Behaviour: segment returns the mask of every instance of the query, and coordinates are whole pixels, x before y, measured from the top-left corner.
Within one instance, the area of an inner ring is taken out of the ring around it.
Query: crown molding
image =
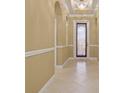
[[[95,16],[95,14],[70,14],[69,17],[91,17]]]

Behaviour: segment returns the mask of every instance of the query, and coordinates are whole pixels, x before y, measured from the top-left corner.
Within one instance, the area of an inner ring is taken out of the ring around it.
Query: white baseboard
[[[70,60],[91,60],[92,61],[93,60],[98,61],[98,58],[96,57],[85,57],[87,58],[81,57],[77,58],[76,56],[76,58],[72,57],[69,57],[61,67],[61,68],[65,66],[69,61]]]
[[[87,59],[92,60],[98,61],[98,58],[96,57],[91,57]]]
[[[38,93],[43,93],[43,92],[53,80],[55,76],[55,73],[47,82],[43,87],[43,89],[42,87]],[[69,61],[70,60],[74,59],[71,57],[69,57],[64,63],[63,65],[56,65],[56,68],[61,68],[62,69]]]
[[[63,65],[56,65],[56,68],[63,68],[69,61],[70,60],[99,60],[95,57],[87,57],[85,58],[81,57],[77,58],[76,56],[76,58],[72,57],[69,57],[64,63]]]
[[[61,66],[63,67],[71,60],[73,59],[70,57],[64,62],[65,63]]]
[[[69,57],[64,63],[65,64],[60,65],[56,65],[56,68],[63,68],[69,61],[75,59],[73,57]]]
[[[63,65],[56,65],[55,68],[59,69],[63,68]]]
[[[70,60],[73,60],[75,58],[73,57],[69,57]]]
[[[78,61],[83,60],[94,60],[98,61],[98,58],[96,57],[78,57],[80,58],[76,57],[72,59],[76,60],[80,60]]]
[[[55,76],[54,74],[47,82],[40,90],[38,93],[43,93],[43,92],[53,80]]]

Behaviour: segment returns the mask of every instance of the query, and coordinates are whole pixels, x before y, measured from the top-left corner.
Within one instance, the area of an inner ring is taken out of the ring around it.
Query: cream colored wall
[[[57,60],[58,64],[56,65],[63,65],[65,61],[69,58],[69,48],[67,47],[63,48],[58,48],[57,51],[58,55],[57,56]]]
[[[69,47],[69,56],[72,57],[73,57],[73,20],[70,18],[68,18],[68,45],[72,45],[70,46]]]
[[[70,56],[69,53],[70,55],[69,50],[70,50],[68,45],[66,45],[67,36],[65,35],[67,35],[66,30],[67,32],[66,20],[67,22],[66,17],[67,13],[65,11],[60,4],[60,8],[58,4],[58,7],[56,11],[56,15],[57,27],[57,47],[58,45],[57,52],[57,65],[63,65],[64,63]]]
[[[66,31],[65,26],[66,28],[65,21],[66,20],[64,20],[62,15],[60,16],[61,15],[57,16],[57,46],[61,45],[65,45],[66,43]]]
[[[73,21],[70,17],[69,19],[68,32],[68,44],[73,44]]]
[[[73,46],[70,46],[69,49],[69,57],[73,57]]]
[[[66,24],[65,26],[66,20],[65,21],[66,16],[66,12],[61,5],[62,10],[62,14],[58,14],[58,16],[56,16],[55,12],[55,2],[59,0],[26,0],[25,17],[26,18],[25,23],[25,46],[26,53],[27,52],[34,50],[38,50],[55,47],[54,44],[55,43],[54,40],[55,35],[54,30],[55,32],[54,25],[54,21],[55,17],[57,17],[56,19],[58,20],[57,27],[60,27],[58,28],[57,29],[57,45],[60,46],[66,46]],[[26,57],[25,62],[25,89],[26,93],[38,93],[38,92],[46,83],[54,74],[54,68],[55,70],[54,63],[54,57],[55,55],[53,50],[52,52],[48,52],[44,54],[34,55],[35,56]],[[69,47],[65,47],[61,48],[58,48],[57,55],[57,64],[62,65],[70,56],[70,51]],[[60,16],[61,15],[63,16]]]
[[[25,28],[26,26],[25,33],[25,40],[26,44],[25,49],[26,47],[26,52],[28,52],[34,50],[39,50],[47,48],[51,48],[54,47],[54,16],[52,2],[54,0],[26,0],[25,15],[26,20],[25,21]],[[38,93],[38,92],[51,77],[53,76],[54,72],[54,50],[53,52],[49,52],[44,54],[35,55],[30,57],[26,57],[25,64],[25,93]]]
[[[74,29],[73,24],[73,20],[88,20],[89,22],[90,27],[89,28],[89,40],[90,38],[89,42],[90,40],[89,45],[99,45],[99,37],[98,39],[99,35],[99,32],[97,28],[98,26],[97,21],[95,16],[89,16],[91,17],[85,16],[87,17],[70,17],[69,20],[69,29],[68,27],[69,31],[69,45],[70,43],[73,44],[73,37],[74,39],[73,34],[73,27]],[[89,56],[92,57],[97,57],[98,59],[99,55],[99,46],[90,46],[89,49]],[[72,52],[73,54],[73,49]]]
[[[25,74],[25,82],[26,80],[25,84],[26,83],[25,93],[38,93],[39,91],[49,79],[49,77],[50,79],[52,75],[53,77],[54,71],[54,52],[50,52],[42,55],[38,55],[26,58],[25,69],[26,69]]]
[[[90,44],[93,45],[98,45],[99,41],[98,43],[99,40],[98,39],[98,34],[97,25],[97,21],[95,17],[92,17],[94,18],[90,19],[91,24],[90,29]]]
[[[48,5],[48,0],[38,0],[40,1],[32,0],[26,0],[26,16],[25,14],[26,18],[26,51],[28,51],[33,50],[46,48],[53,47],[54,43],[54,26],[53,21],[54,23],[54,17],[51,12],[50,7]]]
[[[98,51],[100,50],[98,49],[100,48],[91,46],[90,49],[90,57],[98,57],[99,55]]]

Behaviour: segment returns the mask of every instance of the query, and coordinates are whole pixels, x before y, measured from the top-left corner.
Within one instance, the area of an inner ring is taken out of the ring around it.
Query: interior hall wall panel
[[[69,46],[69,57],[73,57],[73,46]]]
[[[65,61],[69,58],[69,51],[68,47],[63,47],[65,48],[58,48],[57,51],[57,65],[63,65]]]
[[[94,46],[90,47],[90,51],[89,49],[90,53],[90,57],[99,57],[99,48],[97,47],[92,47]]]
[[[68,44],[73,44],[73,21],[69,19],[68,30]]]
[[[53,16],[55,16],[51,14],[49,10],[48,12],[49,8],[48,1],[46,0],[26,0],[26,6],[25,11],[26,9],[25,20],[25,35],[26,39],[25,37],[26,45],[26,51],[36,50],[46,48],[53,47],[54,45],[54,23],[53,23],[54,21]]]
[[[95,19],[94,17],[91,21],[91,25],[90,28],[91,26],[90,33],[90,44],[93,45],[98,45],[98,35],[97,24]]]
[[[25,67],[25,85],[26,83],[25,88],[26,86],[25,90],[26,92],[24,93],[38,93],[38,92],[51,77],[53,76],[54,72],[54,52],[50,52],[43,54],[30,57],[26,58]]]
[[[57,45],[65,45],[66,43],[66,29],[65,26],[66,28],[65,22],[62,17],[63,16],[57,16]]]
[[[51,12],[54,11],[50,9],[54,9],[49,6],[50,1],[51,2],[53,1],[51,0],[26,0],[25,3],[25,46],[26,52],[28,51],[35,50],[39,50],[54,47],[54,14]],[[43,54],[36,55],[34,56],[26,57],[25,62],[25,90],[26,92],[24,93],[38,93],[38,92],[46,83],[54,74],[54,51]]]

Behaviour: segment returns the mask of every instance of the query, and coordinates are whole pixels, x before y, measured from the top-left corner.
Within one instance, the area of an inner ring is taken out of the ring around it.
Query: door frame
[[[73,20],[73,57],[76,58],[89,58],[89,45],[88,47],[89,43],[89,39],[90,41],[89,36],[89,29],[90,23],[89,25],[89,20]],[[87,32],[86,38],[87,36],[87,42],[86,43],[87,47],[87,51],[86,52],[87,56],[85,57],[77,57],[76,54],[76,31],[77,33],[76,29],[78,29],[76,27],[77,23],[83,23],[87,24],[87,30],[86,34]]]
[[[87,57],[87,23],[76,23],[76,57]],[[78,31],[78,24],[84,24],[85,26],[85,55],[78,55],[77,53],[78,49],[77,45],[78,46],[77,42],[78,44],[78,33],[77,35]]]

